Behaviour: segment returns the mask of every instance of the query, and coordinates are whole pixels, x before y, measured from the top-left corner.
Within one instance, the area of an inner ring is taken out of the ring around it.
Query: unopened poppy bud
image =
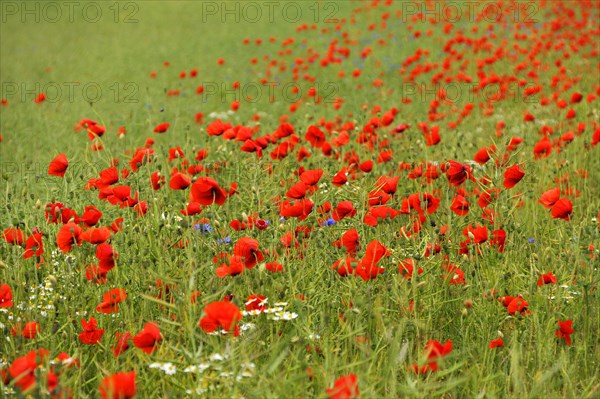
[[[220,222],[218,220],[214,220],[213,222],[216,227],[220,227]]]
[[[497,334],[500,338],[504,338],[504,334],[499,330],[498,329]]]
[[[468,312],[469,311],[465,308],[463,308],[461,313],[463,317],[464,316],[467,316]]]
[[[282,223],[283,224],[279,224],[279,228],[281,231],[285,231],[286,230],[286,226]]]
[[[57,281],[56,277],[53,275],[48,275],[47,279],[50,284],[55,285],[56,285]]]
[[[475,238],[474,234],[470,231],[469,230],[468,234],[467,234],[470,240],[474,240]]]
[[[244,223],[248,223],[248,215],[244,212],[242,212],[242,219]],[[254,190],[254,186],[252,189]]]
[[[39,209],[42,207],[42,203],[41,200],[38,199],[36,202],[35,206],[38,210]]]

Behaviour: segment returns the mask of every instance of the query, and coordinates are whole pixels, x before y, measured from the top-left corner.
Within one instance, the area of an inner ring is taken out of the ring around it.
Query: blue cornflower
[[[231,239],[230,237],[226,237],[222,239],[217,239],[217,242],[222,245],[231,243]]]
[[[336,222],[333,218],[329,218],[328,220],[323,223],[323,226],[331,226],[335,224]]]
[[[213,232],[213,228],[208,223],[200,224],[198,223],[193,225],[196,230],[200,230],[203,234],[208,234]]]

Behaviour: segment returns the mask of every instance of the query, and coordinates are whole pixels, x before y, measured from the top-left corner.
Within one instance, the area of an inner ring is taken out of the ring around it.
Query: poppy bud
[[[53,275],[48,275],[47,279],[49,283],[53,285],[54,286],[56,285],[57,281],[56,277]]]

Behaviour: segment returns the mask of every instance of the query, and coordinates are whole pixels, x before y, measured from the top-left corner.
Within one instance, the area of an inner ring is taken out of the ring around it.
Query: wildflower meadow
[[[597,0],[394,1],[1,1],[0,7],[0,398],[326,398],[599,398],[600,392],[600,4]]]

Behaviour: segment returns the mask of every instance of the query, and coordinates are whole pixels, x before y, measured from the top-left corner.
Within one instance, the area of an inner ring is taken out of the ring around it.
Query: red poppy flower
[[[560,198],[560,188],[556,188],[547,191],[542,194],[541,199],[537,201],[542,204],[546,209],[551,209],[554,205]]]
[[[382,258],[391,255],[390,251],[377,240],[373,240],[367,246],[365,255],[355,270],[355,273],[365,280],[365,281],[376,278],[376,276],[384,271],[384,269],[377,266],[378,263]]]
[[[466,283],[464,279],[464,271],[457,266],[448,262],[443,267],[446,272],[444,275],[444,279],[448,281],[449,285],[465,285]]]
[[[307,188],[305,184],[301,181],[295,184],[287,191],[285,195],[290,198],[295,199],[301,199],[305,197],[307,192]]]
[[[152,187],[155,191],[159,190],[165,183],[165,177],[161,176],[159,172],[153,172],[150,178]]]
[[[201,213],[202,209],[203,209],[200,203],[196,202],[191,202],[187,205],[185,210],[180,210],[180,213],[184,215],[185,216],[192,216]]]
[[[389,176],[380,176],[377,180],[376,185],[378,188],[390,195],[392,195],[396,193],[398,182],[400,178],[399,176],[387,177]]]
[[[336,207],[332,213],[332,218],[336,221],[340,220],[347,216],[352,218],[356,214],[357,210],[354,207],[352,201],[341,201]]]
[[[414,260],[408,258],[400,262],[398,266],[400,274],[407,280],[411,280],[413,273],[415,270]],[[423,273],[423,269],[419,266],[416,270],[419,275]]]
[[[553,272],[548,272],[550,273],[543,274],[540,276],[537,283],[538,287],[539,287],[546,284],[556,284],[557,282],[556,276],[553,275]]]
[[[450,210],[459,216],[465,216],[469,211],[469,204],[467,200],[464,196],[460,195],[457,195],[453,200],[451,206],[450,205]]]
[[[305,140],[309,141],[313,147],[320,148],[322,147],[325,142],[325,137],[324,133],[317,127],[312,125],[308,128],[306,135],[305,133]]]
[[[488,149],[487,147],[482,148],[476,153],[473,160],[479,164],[484,164],[488,162],[490,158],[490,152],[491,150],[495,150],[494,146],[493,146]]]
[[[359,164],[359,168],[362,172],[367,173],[371,172],[373,168],[373,162],[372,160],[368,160]]]
[[[156,126],[153,131],[156,133],[163,133],[167,131],[169,129],[170,125],[169,123],[161,123]]]
[[[413,365],[413,368],[416,373],[421,374],[432,371],[438,371],[438,359],[447,355],[452,352],[452,341],[448,340],[443,344],[435,340],[431,340],[426,343],[425,355],[428,363],[420,367],[416,364]]]
[[[343,259],[337,260],[330,268],[336,270],[339,275],[343,277],[353,274],[355,268],[358,264],[358,260],[351,256],[348,256]]]
[[[147,162],[151,162],[152,158],[150,157],[154,154],[154,150],[151,148],[138,148],[129,162],[129,165],[132,171],[135,172],[142,166]]]
[[[13,306],[13,297],[11,289],[9,285],[5,283],[4,284],[0,284],[0,308],[9,308]]]
[[[22,246],[22,245],[24,241],[24,236],[23,232],[19,229],[15,227],[11,227],[6,229],[5,229],[2,234],[3,239],[8,243],[14,245]]]
[[[424,131],[423,133],[425,138],[426,144],[426,146],[433,146],[439,144],[441,140],[441,137],[439,132],[439,128],[438,126],[434,126],[428,131]]]
[[[128,331],[122,334],[120,332],[116,332],[117,345],[113,346],[112,349],[114,357],[118,357],[123,353],[129,348],[129,342],[131,339],[131,335]]]
[[[341,238],[332,244],[338,248],[344,247],[350,256],[354,256],[358,250],[359,242],[359,235],[356,229],[352,228],[344,233]]]
[[[557,337],[565,339],[566,346],[567,345],[571,345],[571,337],[570,337],[575,331],[572,327],[572,320],[568,320],[564,321],[558,320],[559,327],[560,328],[554,332]]]
[[[215,332],[219,327],[228,332],[233,332],[234,336],[239,336],[239,326],[237,326],[237,322],[242,319],[242,315],[239,309],[235,305],[228,301],[221,301],[219,302],[213,302],[207,305],[204,309],[205,316],[199,321],[199,325],[205,332],[210,333]]]
[[[88,242],[92,244],[98,244],[106,242],[110,238],[111,234],[111,230],[106,227],[101,227],[99,228],[89,228],[81,233],[79,236],[80,240]]]
[[[568,221],[570,220],[570,216],[572,213],[572,204],[570,200],[566,198],[561,198],[553,205],[551,211],[552,217],[556,219],[559,218]]]
[[[493,340],[489,342],[489,348],[495,348],[502,347],[504,346],[504,342],[502,338],[498,338]]]
[[[267,262],[265,266],[267,270],[274,273],[279,272],[283,272],[283,266],[278,262]]]
[[[247,299],[245,303],[245,310],[248,311],[257,311],[261,312],[265,310],[266,306],[267,298],[261,295],[251,294]]]
[[[106,275],[107,277],[107,271],[102,269],[98,266],[94,265],[90,265],[86,267],[85,275],[87,280],[93,283],[98,284],[105,284],[107,280]]]
[[[118,232],[123,230],[122,224],[124,220],[123,218],[117,218],[112,224],[111,222],[110,228],[113,233],[114,234],[116,234]]]
[[[520,297],[516,297],[511,300],[507,307],[508,312],[510,315],[514,315],[517,312],[524,316],[531,313],[528,309],[528,303],[524,299]]]
[[[157,324],[152,322],[147,322],[142,330],[133,338],[133,342],[134,346],[143,350],[144,352],[149,354],[155,351],[155,350],[162,339],[162,334],[161,336],[160,330]]]
[[[370,192],[368,198],[368,202],[370,206],[383,205],[387,203],[391,198],[391,196],[384,191],[378,188],[376,188]]]
[[[354,374],[349,374],[339,378],[334,382],[334,386],[331,388],[327,388],[326,391],[329,399],[348,399],[359,398],[360,394],[357,382],[357,376]]]
[[[49,353],[46,349],[40,348],[38,351],[34,350],[27,353],[26,355],[16,358],[12,363],[8,370],[8,372],[15,385],[19,387],[22,393],[26,393],[36,385],[36,379],[35,372],[38,366],[42,364],[49,355]]]
[[[118,255],[114,251],[111,245],[106,243],[103,243],[96,246],[96,257],[99,261],[99,266],[103,271],[107,272],[111,270],[115,265],[115,261]]]
[[[463,164],[452,160],[448,161],[449,165],[446,169],[446,175],[449,181],[453,186],[457,187],[461,185],[467,178],[471,177],[471,169],[469,165]]]
[[[269,224],[268,222],[262,219],[260,219],[255,221],[254,225],[257,229],[261,230],[265,230],[268,228]]]
[[[168,161],[171,162],[175,159],[182,158],[186,157],[185,156],[182,150],[178,145],[176,148],[171,148],[168,150],[169,158],[168,156]]]
[[[509,189],[515,186],[525,175],[524,171],[520,167],[519,165],[515,164],[506,170],[504,174],[504,182],[503,184],[505,188]]]
[[[71,251],[73,245],[81,245],[81,240],[80,236],[82,233],[82,229],[77,224],[73,223],[68,223],[63,225],[58,233],[56,238],[56,242],[60,250],[65,253]]]
[[[544,137],[537,142],[534,147],[533,152],[536,159],[548,157],[551,154],[552,150],[552,143],[549,138],[545,135],[544,136]]]
[[[505,246],[506,234],[505,230],[499,229],[500,230],[495,230],[491,232],[492,237],[493,237],[490,241],[490,245],[496,246],[498,252],[502,253],[504,250]]]
[[[333,177],[332,182],[332,184],[339,187],[343,185],[348,181],[347,176],[347,168],[343,168]]]
[[[102,301],[96,308],[97,311],[106,314],[114,313],[118,313],[119,309],[118,304],[124,301],[127,297],[126,291],[121,288],[116,288],[111,290],[104,294]]]
[[[488,230],[486,226],[480,225],[473,227],[469,224],[463,231],[463,235],[467,237],[475,243],[478,244],[484,243],[488,238]]]
[[[398,216],[401,213],[397,210],[386,206],[374,206],[369,208],[368,212],[364,215],[363,223],[364,223],[370,226],[377,226],[379,222],[379,219],[383,219],[388,218],[392,219]]]
[[[185,189],[190,186],[191,182],[191,178],[187,175],[179,172],[176,172],[171,176],[169,184],[169,187],[174,190],[181,190]]]
[[[312,200],[308,199],[304,199],[296,201],[292,204],[288,201],[284,201],[281,207],[280,215],[286,217],[297,217],[299,221],[305,220],[312,211],[314,204]]]
[[[78,359],[71,357],[68,353],[64,352],[60,352],[55,358],[55,360],[57,360],[61,362],[63,366],[69,367],[73,367],[75,366],[80,367],[80,363]]]
[[[40,325],[37,321],[31,321],[26,323],[21,332],[21,334],[24,338],[29,339],[35,339],[37,335],[40,331],[41,330]]]
[[[96,225],[101,217],[102,217],[102,212],[98,210],[95,206],[91,205],[87,206],[86,205],[84,212],[81,217],[80,220],[82,222],[88,227],[92,227]]]
[[[48,170],[48,174],[53,176],[64,177],[64,176],[69,164],[65,154],[61,153],[52,160],[49,165]]]
[[[452,340],[449,339],[443,344],[435,340],[430,340],[426,345],[425,353],[428,361],[429,361],[448,355],[452,350]]]
[[[81,323],[84,330],[83,332],[79,334],[79,339],[82,343],[90,345],[96,344],[100,343],[105,331],[104,329],[97,329],[97,320],[93,317],[91,317],[88,323],[85,319],[81,319]]]
[[[303,171],[300,175],[300,180],[307,186],[314,186],[318,183],[324,172],[323,169],[316,169],[312,170],[307,170]]]
[[[220,187],[218,183],[213,179],[208,177],[201,177],[193,183],[191,187],[191,192],[190,194],[191,202],[196,202],[206,206],[216,203],[218,205],[223,205],[227,197],[226,191]]]
[[[217,119],[210,124],[208,125],[206,130],[209,135],[214,136],[218,136],[222,135],[225,131],[232,128],[232,125],[229,123],[224,123],[219,119]]]
[[[105,377],[101,382],[99,386],[99,391],[103,399],[126,399],[133,398],[136,394],[136,371],[131,371],[129,372],[119,372]]]
[[[262,252],[258,250],[259,245],[258,241],[249,237],[243,237],[238,240],[234,246],[234,254],[242,258],[244,263],[244,266],[249,269],[253,268],[257,263],[264,260],[264,256]]]
[[[241,274],[244,270],[244,265],[242,256],[237,256],[233,255],[228,257],[229,264],[225,263],[221,264],[215,271],[218,277],[233,276]]]

